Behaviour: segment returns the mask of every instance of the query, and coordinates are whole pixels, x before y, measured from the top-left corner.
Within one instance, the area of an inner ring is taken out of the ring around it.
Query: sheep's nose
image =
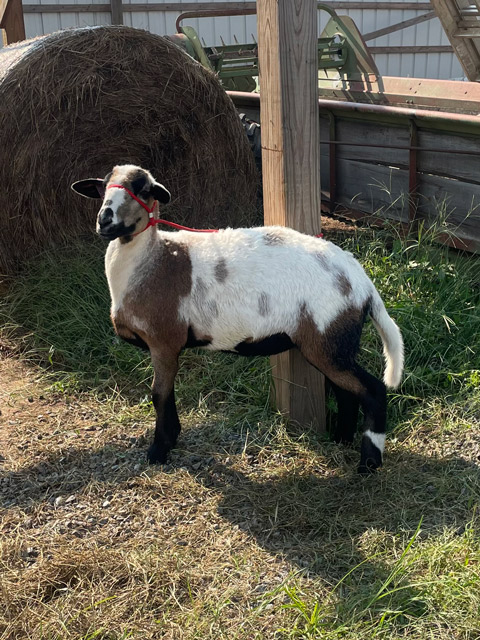
[[[98,223],[100,228],[104,228],[111,224],[113,217],[113,211],[111,208],[107,207],[99,213],[98,218]]]

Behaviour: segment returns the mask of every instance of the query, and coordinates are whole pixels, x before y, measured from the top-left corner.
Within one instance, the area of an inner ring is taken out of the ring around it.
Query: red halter
[[[141,200],[132,192],[124,186],[119,184],[112,184],[107,187],[107,189],[118,188],[125,190],[133,199],[145,209],[149,215],[148,223],[144,229],[131,235],[137,235],[150,227],[160,224],[167,225],[180,230],[195,232],[211,233],[218,232],[218,229],[198,229],[186,227],[166,220],[154,218],[154,212],[157,202],[155,200],[151,208]]]

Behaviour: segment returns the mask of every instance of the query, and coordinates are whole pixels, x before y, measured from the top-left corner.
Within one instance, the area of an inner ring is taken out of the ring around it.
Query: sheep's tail
[[[380,297],[376,291],[375,292],[370,315],[374,324],[382,339],[386,364],[384,374],[384,383],[391,388],[395,388],[399,386],[402,377],[404,361],[404,352],[402,335],[397,325],[388,314]]]

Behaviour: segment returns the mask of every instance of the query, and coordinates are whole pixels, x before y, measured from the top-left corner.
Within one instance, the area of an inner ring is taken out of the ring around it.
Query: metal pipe
[[[247,7],[234,9],[228,8],[228,3],[224,4],[219,4],[219,7],[212,10],[196,10],[185,12],[179,15],[176,20],[176,27],[177,33],[180,33],[180,23],[185,19],[191,18],[210,17],[240,16],[245,15],[253,15],[257,13],[256,7],[249,8]],[[337,17],[335,9],[331,6],[317,1],[317,9],[325,11],[333,18]]]
[[[357,103],[353,102],[345,102],[332,100],[318,99],[319,108],[331,111],[387,116],[403,117],[407,120],[414,118],[418,121],[417,125],[423,121],[427,122],[432,121],[440,123],[450,122],[461,123],[480,126],[480,115],[459,114],[448,112],[431,111],[424,109],[412,109],[399,107]],[[259,107],[260,103],[260,98],[259,94],[244,92],[227,91],[234,102],[238,101],[253,107]]]
[[[330,192],[330,213],[333,213],[335,208],[337,194],[336,185],[337,178],[336,173],[336,147],[335,143],[336,131],[336,123],[334,114],[330,112],[328,114],[330,123],[329,128],[330,139],[329,140],[329,178],[330,186],[329,184]],[[322,143],[321,139],[319,143]]]
[[[176,27],[177,33],[181,33],[181,29],[180,25],[183,20],[191,18],[212,17],[234,16],[251,15],[256,14],[256,8],[250,9],[246,8],[240,9],[220,9],[218,10],[188,11],[179,15],[176,20]]]
[[[394,145],[390,144],[387,148],[410,151],[417,151],[453,154],[466,155],[480,155],[480,151],[472,151],[448,149],[424,147],[415,145],[411,146],[399,145]],[[366,143],[356,143],[348,141],[329,140],[320,140],[320,143],[335,145],[358,147],[377,148],[385,148],[386,145]]]

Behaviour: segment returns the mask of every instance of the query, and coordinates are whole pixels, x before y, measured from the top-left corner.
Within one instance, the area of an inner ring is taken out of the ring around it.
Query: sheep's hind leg
[[[360,462],[358,469],[359,474],[374,473],[382,464],[382,457],[385,439],[386,415],[386,389],[384,384],[355,363],[349,365],[349,369],[336,366],[334,362],[323,354],[316,354],[310,351],[307,358],[311,364],[317,368],[337,386],[346,393],[353,394],[361,405],[364,413],[364,433],[362,438]]]
[[[384,383],[361,368],[357,366],[358,371],[357,375],[364,385],[366,389],[365,398],[361,401],[365,417],[364,422],[364,431],[361,443],[361,457],[358,472],[362,474],[368,474],[376,471],[377,468],[382,465],[382,459],[385,442],[386,414],[387,407],[386,390]]]
[[[336,425],[332,435],[335,442],[348,444],[352,443],[357,429],[358,415],[360,403],[357,397],[352,393],[341,388],[330,380],[329,381],[330,385],[335,395],[338,409]]]
[[[355,363],[349,370],[338,369],[334,370],[330,369],[325,373],[333,382],[345,391],[356,396],[362,407],[364,415],[364,432],[362,437],[360,463],[358,469],[359,474],[367,474],[375,472],[377,468],[381,466],[385,440],[386,414],[386,389],[384,384]]]
[[[148,462],[153,463],[165,463],[169,452],[175,445],[181,429],[176,407],[174,391],[174,382],[178,367],[178,354],[151,349],[152,361],[154,369],[154,380],[152,388],[152,398],[156,413],[156,422],[154,440],[148,451]]]

